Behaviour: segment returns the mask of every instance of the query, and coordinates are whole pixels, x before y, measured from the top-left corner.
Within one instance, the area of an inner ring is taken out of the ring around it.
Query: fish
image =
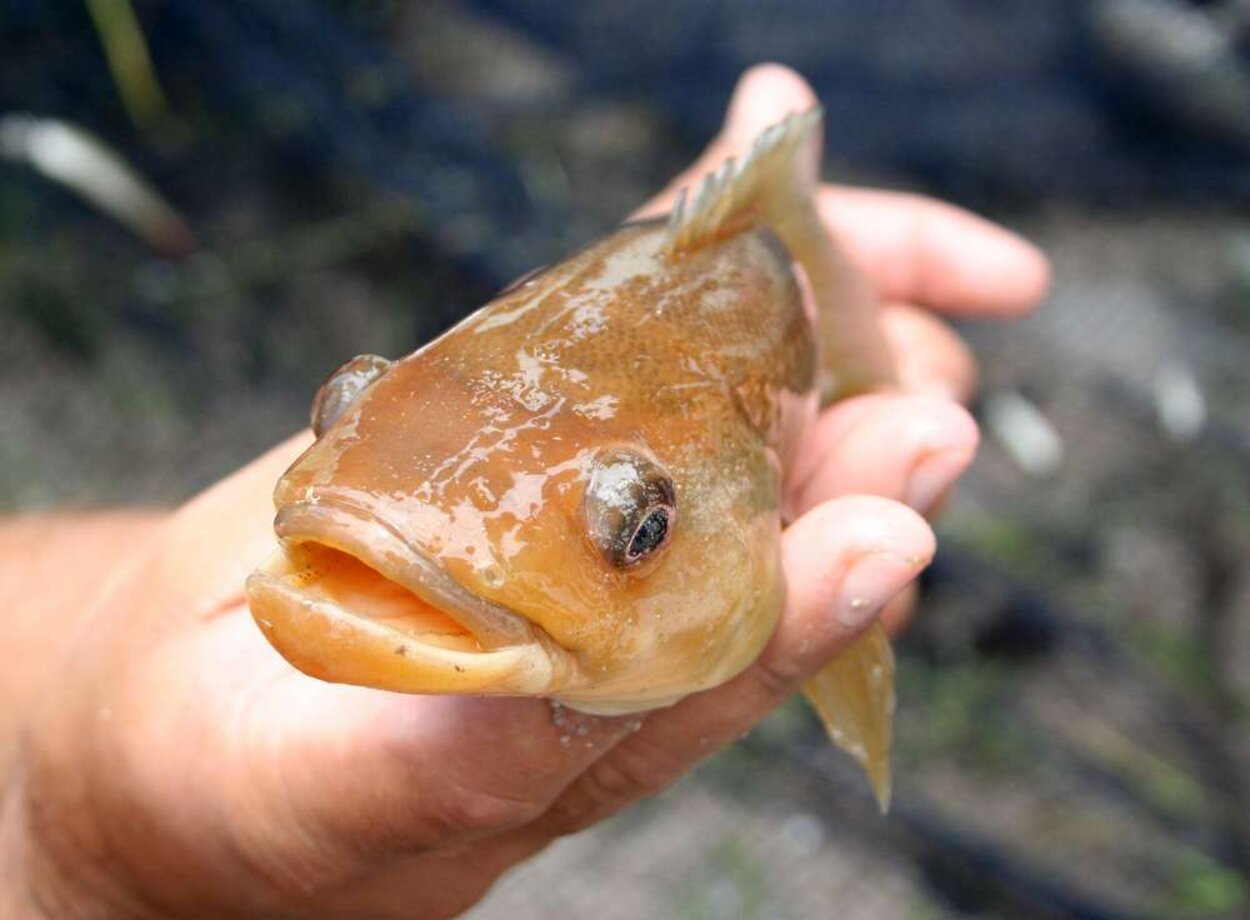
[[[817,108],[792,115],[763,132],[741,160],[730,159],[680,196],[668,217],[631,221],[557,263],[533,273],[406,358],[357,356],[327,378],[312,406],[313,445],[283,474],[274,491],[278,551],[246,581],[248,606],[268,641],[296,668],[319,679],[407,693],[542,697],[591,714],[614,715],[654,710],[728,681],[756,660],[783,610],[786,587],[780,552],[782,529],[795,513],[786,496],[807,460],[802,443],[824,405],[892,382],[892,364],[870,291],[823,226],[814,202],[820,171],[822,112]],[[890,642],[876,624],[802,687],[833,742],[860,762],[884,811],[888,805],[895,674]]]

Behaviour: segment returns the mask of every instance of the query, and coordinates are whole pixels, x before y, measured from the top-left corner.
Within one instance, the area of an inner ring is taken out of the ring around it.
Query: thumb
[[[762,131],[792,113],[806,111],[818,104],[814,91],[804,78],[791,69],[779,64],[762,64],[749,69],[739,80],[730,102],[722,130],[699,162],[700,163],[711,154],[717,154],[716,160],[732,155],[742,155]],[[713,162],[708,166],[715,167],[719,163]]]

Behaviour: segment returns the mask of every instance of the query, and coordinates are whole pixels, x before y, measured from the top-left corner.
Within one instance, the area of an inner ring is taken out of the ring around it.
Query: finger
[[[407,697],[364,688],[327,685],[294,673],[281,686],[271,685],[252,710],[246,745],[266,748],[271,756],[254,760],[285,766],[250,777],[231,806],[239,814],[266,815],[265,832],[282,841],[281,847],[266,846],[263,839],[244,840],[244,849],[273,877],[297,868],[302,875],[288,880],[296,889],[314,880],[318,891],[333,890],[343,899],[332,903],[344,915],[388,916],[384,909],[417,898],[436,916],[455,916],[482,894],[479,886],[545,843],[517,830],[540,816],[572,781],[640,725],[644,715],[606,718],[587,715],[537,699],[487,699],[464,697]],[[279,857],[276,866],[265,862],[270,851]],[[477,871],[451,871],[469,864]]]
[[[489,699],[469,697],[413,697],[360,688],[319,686],[302,689],[296,684],[317,682],[293,674],[285,686],[272,689],[253,711],[248,743],[280,749],[273,761],[304,766],[281,777],[281,799],[303,828],[312,828],[326,847],[349,853],[358,869],[367,869],[378,860],[453,846],[457,843],[524,824],[543,812],[572,780],[634,728],[636,718],[591,716],[539,699]],[[257,790],[258,797],[273,796],[279,789]]]
[[[934,536],[921,517],[899,504],[872,497],[849,497],[823,504],[795,522],[783,536],[783,560],[790,589],[785,610],[771,641],[754,665],[723,686],[687,698],[670,709],[653,713],[638,732],[627,737],[577,779],[528,832],[540,836],[556,836],[584,828],[639,799],[655,794],[715,751],[740,737],[857,637],[885,605],[926,566],[934,551]]]
[[[878,495],[909,503],[915,509],[932,518],[974,458],[980,436],[975,423],[964,409],[943,397],[879,393],[836,405],[822,416],[814,433],[809,455],[820,459],[809,482],[805,483],[799,498],[800,510],[841,495],[862,493]],[[886,605],[881,617],[891,635],[900,632],[910,621],[918,600],[917,586],[913,583]]]
[[[1048,261],[1038,248],[1014,233],[956,206],[911,193],[826,186],[819,192],[818,205],[825,223],[843,244],[852,260],[872,279],[883,299],[915,302],[946,312],[974,315],[1015,315],[1028,311],[1044,297],[1049,285],[1050,271]]]
[[[883,329],[896,359],[898,381],[902,389],[939,395],[966,403],[975,393],[978,374],[975,357],[965,342],[942,320],[930,312],[907,304],[893,303],[882,307],[881,320]]]
[[[929,513],[969,466],[980,442],[977,426],[967,411],[947,398],[922,394],[881,393],[858,397],[837,404],[820,416],[805,447],[812,464],[796,481],[794,496],[800,513],[836,497],[854,494],[876,495],[902,502],[922,513]]]
[[[645,217],[666,213],[680,189],[691,184],[718,167],[727,157],[743,155],[762,131],[791,113],[806,111],[817,104],[815,93],[803,78],[789,68],[776,64],[762,64],[747,70],[740,79],[731,98],[722,130],[700,156],[694,164],[670,182],[666,189],[635,213],[633,217]]]

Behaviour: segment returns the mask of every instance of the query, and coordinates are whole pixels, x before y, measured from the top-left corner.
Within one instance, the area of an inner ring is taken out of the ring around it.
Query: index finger
[[[843,244],[852,260],[872,279],[882,299],[918,303],[950,314],[1013,316],[1028,311],[1044,297],[1049,285],[1049,262],[1036,246],[1014,233],[960,207],[913,193],[823,186],[818,195],[818,207],[825,225]]]

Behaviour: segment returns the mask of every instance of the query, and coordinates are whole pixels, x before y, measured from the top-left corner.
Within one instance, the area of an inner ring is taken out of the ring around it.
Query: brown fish
[[[649,710],[722,683],[747,667],[769,641],[786,589],[779,556],[786,484],[801,473],[800,446],[822,403],[889,381],[890,364],[868,294],[828,237],[812,202],[818,179],[820,111],[815,109],[768,129],[740,165],[730,160],[664,220],[634,222],[520,283],[414,354],[393,363],[374,356],[356,357],[328,380],[313,407],[317,441],[279,481],[275,495],[280,551],[247,582],[250,608],[269,641],[297,668],[322,679],[406,692],[541,696],[596,714]],[[834,740],[865,765],[883,808],[888,800],[894,664],[885,634],[875,627],[804,687]]]

